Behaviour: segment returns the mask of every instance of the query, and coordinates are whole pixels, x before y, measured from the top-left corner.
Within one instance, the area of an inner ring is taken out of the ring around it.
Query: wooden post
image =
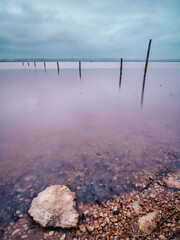
[[[24,66],[24,62],[22,62],[23,67]]]
[[[146,76],[147,68],[148,64],[149,56],[151,44],[152,39],[150,39],[149,42],[148,50],[147,54],[145,67],[144,72],[144,79]]]
[[[79,74],[81,80],[81,61],[79,61]]]
[[[29,67],[29,63],[28,61],[28,65]]]
[[[36,62],[34,60],[34,67],[36,67]]]
[[[59,74],[59,62],[57,62],[58,76]]]
[[[119,89],[121,86],[122,76],[122,72],[123,62],[123,58],[121,58],[120,67],[120,72],[119,85]]]
[[[145,86],[146,76],[147,69],[149,58],[150,49],[152,40],[151,38],[149,41],[149,44],[147,54],[145,66],[144,70],[144,74],[142,87],[141,102],[141,107],[143,105],[144,93]]]

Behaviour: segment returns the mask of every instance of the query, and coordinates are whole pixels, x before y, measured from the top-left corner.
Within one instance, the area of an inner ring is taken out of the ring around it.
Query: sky
[[[119,59],[122,57],[125,59],[145,59],[149,40],[152,39],[150,59],[180,59],[180,0],[37,0],[0,0],[0,59],[37,58],[47,58],[51,59],[58,58],[97,59],[102,58],[107,59],[112,58]]]

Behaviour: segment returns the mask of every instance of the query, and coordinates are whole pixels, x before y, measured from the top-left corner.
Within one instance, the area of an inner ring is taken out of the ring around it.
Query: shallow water
[[[119,65],[115,63],[108,68],[105,62],[98,67],[94,67],[97,63],[82,65],[81,78],[77,67],[62,67],[58,75],[55,62],[50,68],[46,64],[46,72],[40,67],[35,69],[31,63],[29,67],[23,67],[20,63],[20,67],[12,69],[0,69],[0,197],[0,224],[6,224],[14,219],[15,210],[22,209],[26,212],[33,198],[39,191],[52,184],[67,184],[77,195],[77,200],[85,202],[94,201],[100,202],[104,198],[109,198],[133,187],[132,182],[135,174],[140,170],[153,169],[159,170],[166,164],[171,162],[169,155],[180,156],[180,65],[171,63],[171,67],[158,63],[149,64],[144,93],[143,105],[141,99],[144,64],[126,63],[123,73],[121,86],[119,89]]]

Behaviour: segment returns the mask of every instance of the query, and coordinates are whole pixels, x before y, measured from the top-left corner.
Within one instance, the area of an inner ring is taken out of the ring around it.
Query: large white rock
[[[75,193],[71,192],[69,188],[63,185],[55,185],[53,186],[47,187],[44,191],[40,192],[37,197],[32,200],[31,206],[28,212],[32,216],[34,220],[42,226],[45,227],[52,227],[56,228],[57,227],[66,228],[77,227],[79,215],[75,208],[75,197],[76,199]]]

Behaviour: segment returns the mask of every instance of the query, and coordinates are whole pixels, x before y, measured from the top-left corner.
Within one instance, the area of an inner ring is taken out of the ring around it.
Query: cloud
[[[153,38],[151,58],[157,59],[160,58],[180,58],[178,43],[180,41],[179,24],[179,15],[178,10],[180,7],[180,2],[177,0],[172,1],[168,0],[151,1],[147,0],[129,0],[125,1],[117,0],[97,0],[99,1],[89,0],[80,1],[70,0],[66,1],[48,0],[38,1],[32,0],[28,2],[23,0],[9,1],[5,0],[1,0],[0,5],[0,29],[2,29],[0,33],[0,58],[39,58],[37,57],[49,58],[118,58],[122,57],[132,59],[144,59],[146,52],[149,38]]]

